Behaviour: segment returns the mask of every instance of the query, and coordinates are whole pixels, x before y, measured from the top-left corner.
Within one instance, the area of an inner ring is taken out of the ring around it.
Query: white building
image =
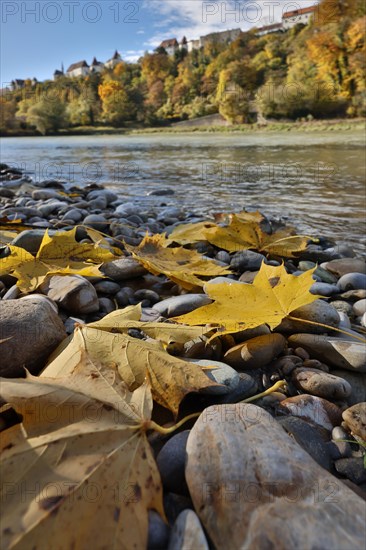
[[[256,36],[262,36],[273,33],[281,32],[285,31],[284,30],[282,23],[274,23],[274,24],[263,26],[256,29]]]
[[[178,42],[175,37],[174,39],[169,39],[162,41],[159,47],[165,49],[168,55],[172,56],[180,49],[179,46]]]
[[[317,4],[309,7],[290,11],[283,13],[282,20],[282,25],[284,30],[288,30],[298,24],[302,24],[307,25],[310,21],[318,7]]]
[[[86,62],[85,60],[72,64],[68,69],[67,68],[66,75],[70,77],[74,77],[87,76],[89,73],[89,66]]]
[[[104,64],[101,62],[97,61],[96,57],[94,57],[92,62],[90,66],[90,73],[98,73],[102,72],[104,68]]]
[[[112,58],[105,63],[105,67],[109,69],[112,69],[122,61],[121,55],[119,54],[117,50],[116,50]]]

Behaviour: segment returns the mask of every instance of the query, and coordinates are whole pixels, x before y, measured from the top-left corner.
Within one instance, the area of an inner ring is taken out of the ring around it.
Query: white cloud
[[[141,29],[139,30],[138,30],[136,34],[141,35],[145,34],[145,31]]]
[[[142,8],[159,15],[159,23],[155,25],[159,28],[144,45],[151,47],[157,47],[162,40],[171,37],[176,37],[179,41],[184,35],[189,39],[195,39],[213,32],[236,28],[247,30],[253,27],[280,21],[283,11],[305,7],[315,4],[318,0],[228,0],[224,1],[220,0],[215,1],[201,0],[145,0]]]
[[[137,62],[140,57],[144,55],[144,50],[125,50],[121,52],[122,59],[125,61],[133,63]]]

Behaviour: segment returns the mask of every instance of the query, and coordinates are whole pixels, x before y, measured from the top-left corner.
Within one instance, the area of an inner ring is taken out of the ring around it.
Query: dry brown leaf
[[[202,328],[194,327],[193,331],[188,327],[183,327],[169,323],[157,323],[150,327],[146,324],[126,319],[136,315],[137,309],[126,308],[129,312],[119,315],[111,314],[99,322],[77,327],[72,335],[55,350],[48,365],[41,375],[57,379],[68,377],[72,378],[82,367],[85,361],[89,361],[98,369],[111,369],[127,387],[129,391],[133,391],[144,383],[146,376],[150,384],[154,400],[170,410],[176,415],[181,401],[187,393],[216,385],[204,373],[200,366],[169,355],[165,350],[163,345],[173,341],[182,343],[203,333]],[[123,333],[132,328],[139,328],[162,340],[146,340],[133,338]]]
[[[123,387],[115,383],[116,373],[98,371],[90,362],[83,365],[83,371],[73,378],[57,381],[30,377],[26,380],[2,380],[2,395],[23,417],[23,422],[3,432],[1,462],[3,484],[2,505],[2,548],[34,548],[47,550],[51,548],[100,549],[119,548],[123,550],[147,548],[148,510],[155,509],[163,516],[161,480],[145,432],[152,411],[152,401],[149,389],[145,384],[131,394]]]

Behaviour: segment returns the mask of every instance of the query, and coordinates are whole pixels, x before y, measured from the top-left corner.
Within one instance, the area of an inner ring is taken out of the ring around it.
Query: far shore
[[[223,134],[228,133],[244,133],[295,132],[352,132],[366,129],[366,118],[358,118],[356,119],[336,119],[301,121],[269,121],[265,124],[220,125],[196,126],[192,125],[192,120],[186,127],[184,124],[153,127],[131,127],[133,126],[119,128],[104,126],[95,127],[91,126],[76,127],[48,134],[43,137],[59,136],[128,135],[170,133],[174,134],[203,133],[219,133]],[[0,134],[1,137],[42,137],[40,133],[30,130],[26,130],[12,133]]]

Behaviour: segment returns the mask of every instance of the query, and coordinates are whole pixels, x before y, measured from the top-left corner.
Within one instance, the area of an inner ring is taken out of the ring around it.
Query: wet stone
[[[297,388],[306,393],[327,399],[334,400],[341,400],[346,398],[351,394],[352,390],[350,384],[345,380],[336,376],[318,370],[313,368],[296,368],[292,373],[292,381]]]
[[[282,352],[286,344],[286,340],[281,334],[269,334],[250,339],[243,343],[237,345],[227,351],[224,357],[225,361],[230,365],[241,370],[259,368],[266,366]]]
[[[362,457],[358,458],[348,457],[336,460],[334,464],[337,471],[340,475],[344,476],[354,483],[358,485],[366,482],[366,470],[364,466],[364,461]]]
[[[366,274],[362,273],[349,273],[342,276],[338,281],[338,285],[341,291],[345,292],[345,291],[362,289],[366,289]]]

